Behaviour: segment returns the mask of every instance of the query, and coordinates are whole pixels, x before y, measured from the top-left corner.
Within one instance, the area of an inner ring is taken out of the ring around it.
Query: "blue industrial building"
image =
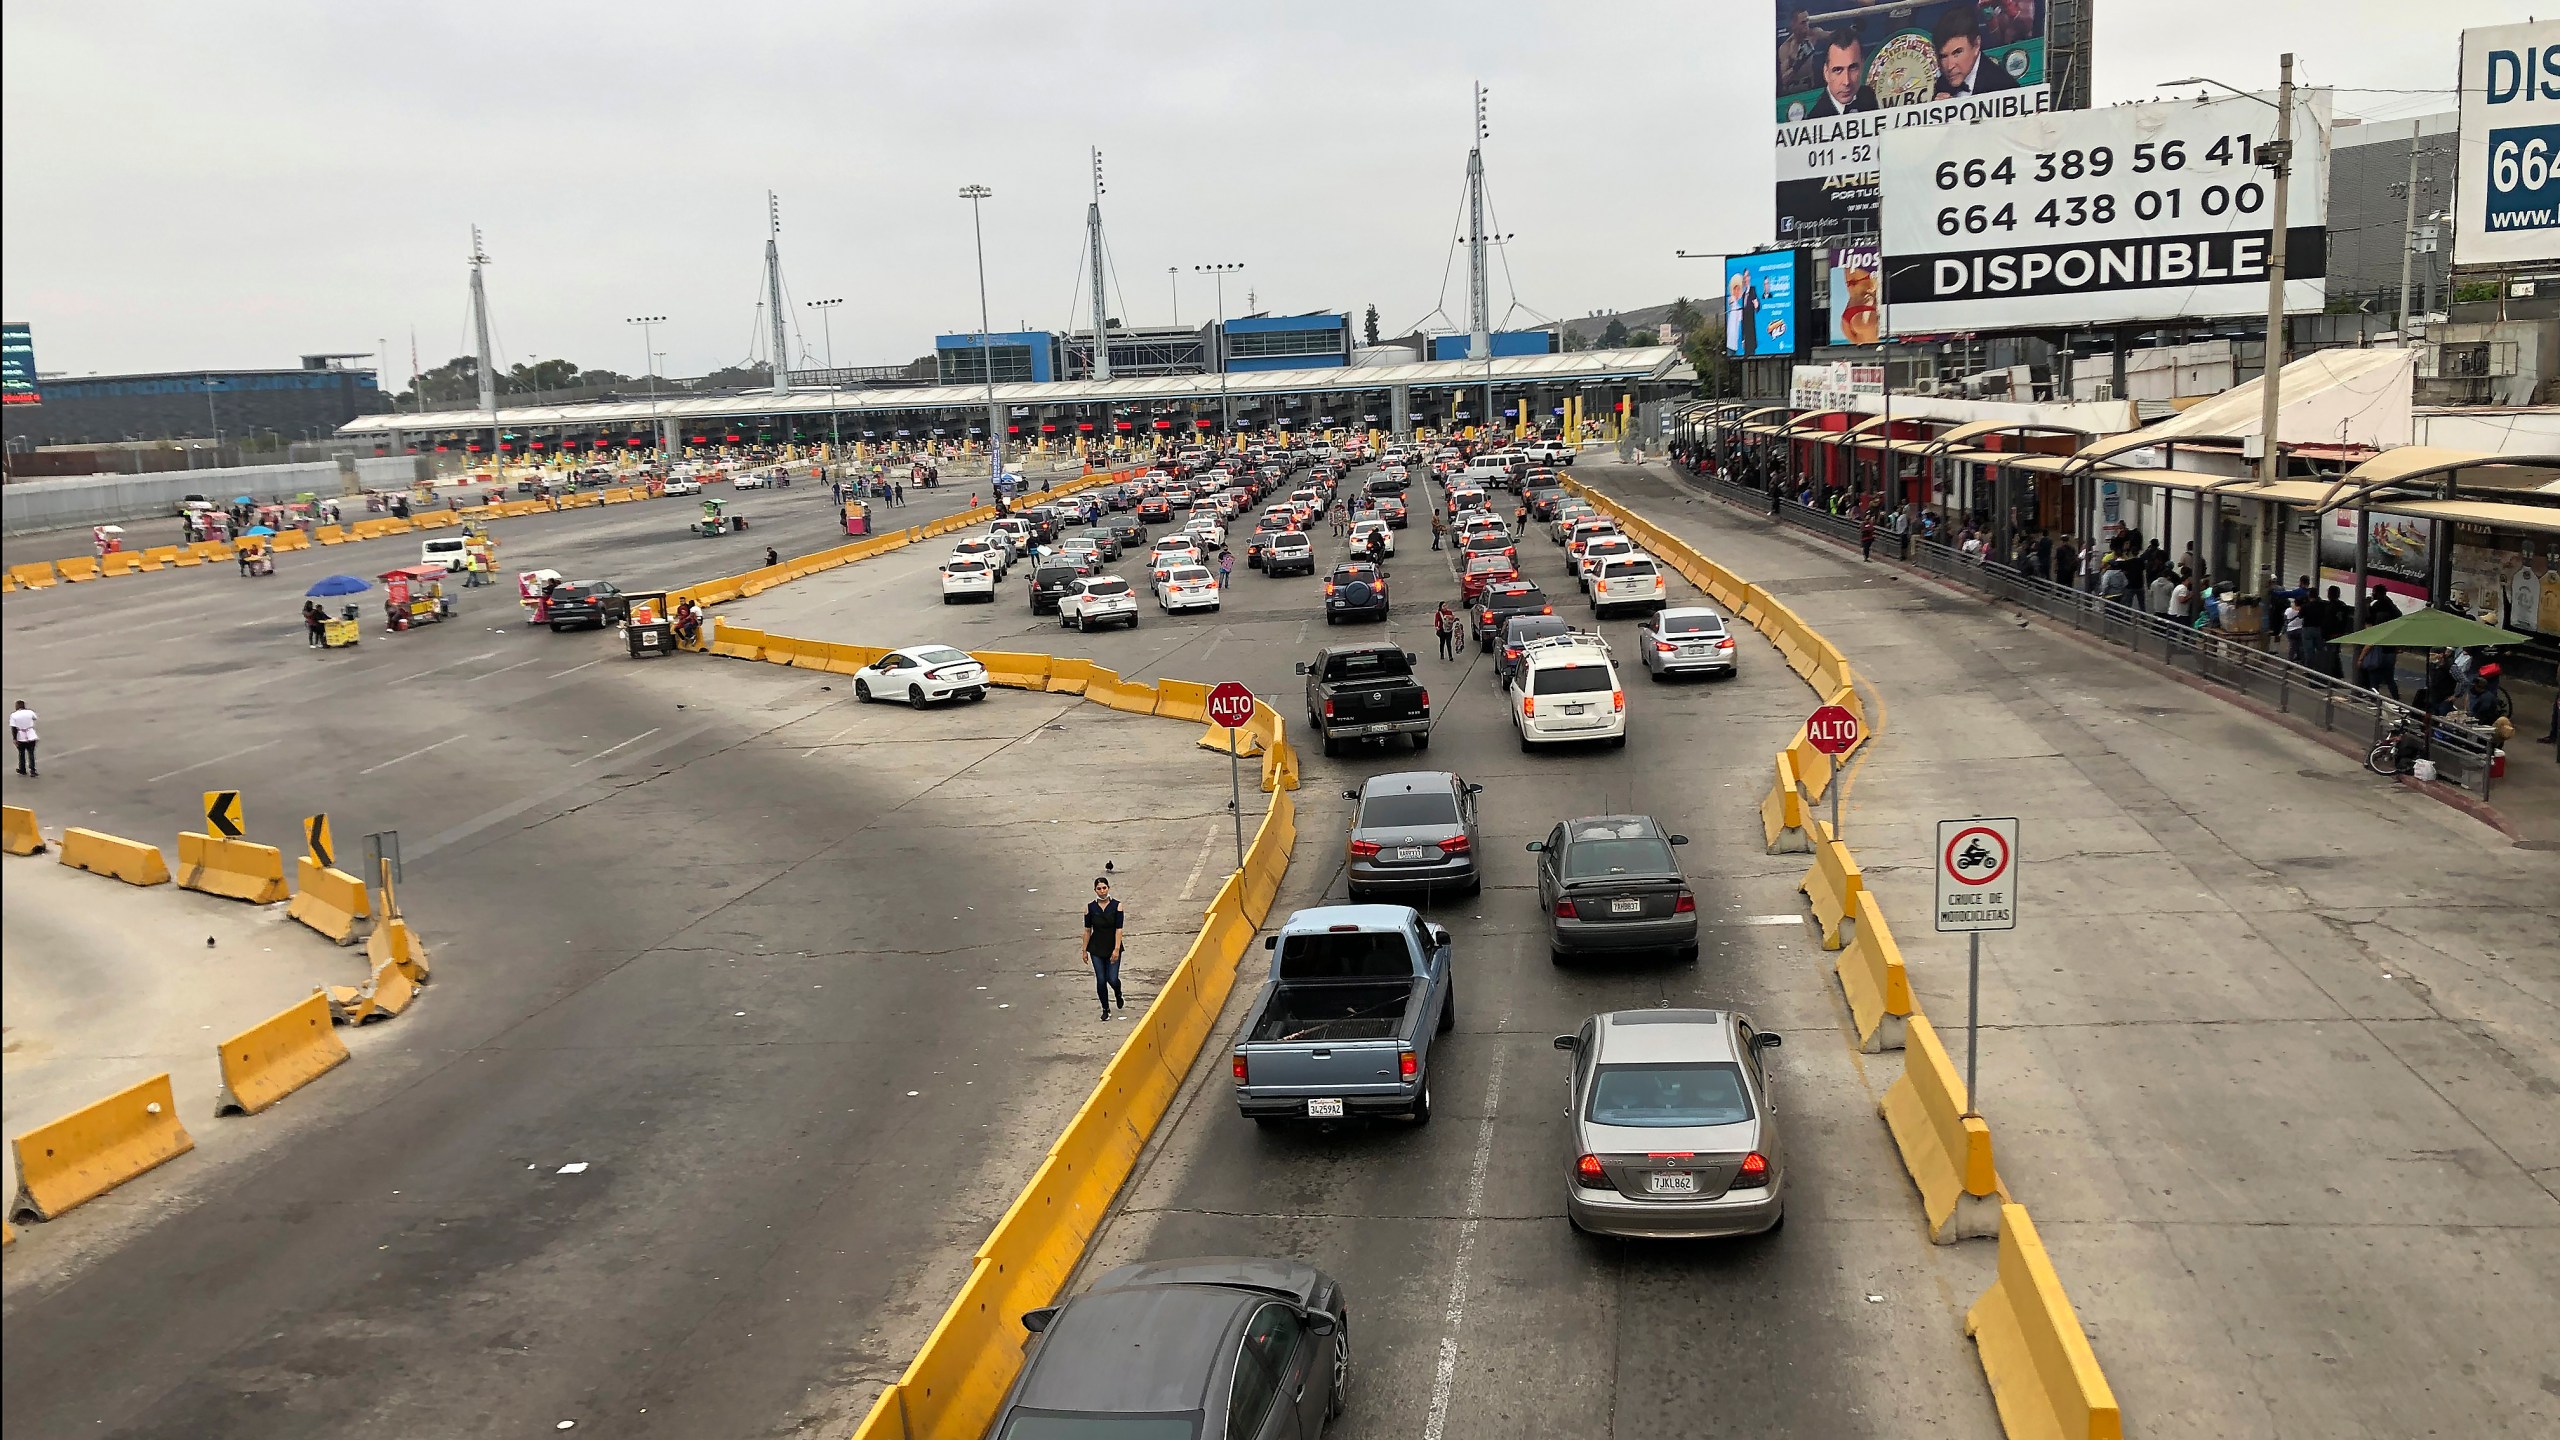
[[[1060,337],[1044,331],[945,334],[934,337],[939,384],[987,384],[987,368],[992,365],[996,384],[1043,383],[1065,378]]]
[[[1306,369],[1349,364],[1353,331],[1348,314],[1315,312],[1296,316],[1250,316],[1224,321],[1224,369],[1231,373]]]
[[[1557,334],[1552,330],[1529,330],[1492,332],[1489,336],[1491,355],[1498,358],[1558,353]],[[1467,333],[1432,335],[1428,359],[1434,361],[1467,359],[1470,337]]]

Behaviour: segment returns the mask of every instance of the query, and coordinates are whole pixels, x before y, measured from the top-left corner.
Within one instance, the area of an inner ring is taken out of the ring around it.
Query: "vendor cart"
[[[843,523],[844,533],[855,536],[871,534],[871,508],[867,500],[857,499],[847,500],[843,507]]]
[[[626,592],[628,608],[624,629],[629,655],[633,658],[671,654],[676,648],[667,593],[661,592]]]
[[[693,533],[708,538],[745,530],[749,526],[743,517],[728,515],[725,511],[726,501],[715,498],[704,498],[701,502],[704,518],[689,526]]]
[[[444,591],[445,569],[441,565],[423,564],[389,570],[376,577],[384,584],[387,628],[395,632],[408,629],[415,625],[441,621],[453,613],[451,598]]]
[[[269,536],[247,535],[235,542],[238,562],[242,576],[273,576],[276,572]]]
[[[548,599],[551,588],[565,581],[565,576],[556,570],[546,568],[519,572],[517,578],[519,602],[528,612],[527,619],[530,624],[549,624]]]

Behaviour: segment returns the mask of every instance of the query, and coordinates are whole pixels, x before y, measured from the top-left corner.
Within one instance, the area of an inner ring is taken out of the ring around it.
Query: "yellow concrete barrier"
[[[281,531],[274,539],[274,549],[279,552],[307,550],[310,546],[310,539],[306,532],[297,528]]]
[[[317,993],[218,1045],[221,1082],[215,1110],[217,1117],[234,1113],[258,1114],[349,1058],[349,1052],[334,1032],[328,996]]]
[[[44,853],[47,847],[42,837],[35,812],[30,807],[0,806],[0,851],[10,855],[25,856]]]
[[[179,837],[177,883],[183,888],[260,905],[285,901],[291,895],[284,878],[282,853],[276,847],[182,831]]]
[[[64,582],[83,583],[99,578],[99,562],[95,556],[68,557],[54,563]]]
[[[369,890],[361,879],[322,865],[307,855],[299,859],[295,892],[286,913],[293,919],[341,945],[352,944],[371,913]]]
[[[231,562],[236,556],[228,544],[217,541],[197,541],[189,549],[199,563]]]
[[[766,636],[762,630],[716,621],[710,623],[710,637],[705,646],[710,653],[731,658],[755,661],[764,659]]]
[[[1853,1016],[1863,1053],[1880,1053],[1904,1049],[1907,1021],[1916,1011],[1904,960],[1872,892],[1861,889],[1854,901],[1853,939],[1841,952],[1834,968]]]
[[[1816,820],[1808,828],[1813,847],[1813,861],[1799,883],[1799,892],[1805,895],[1820,926],[1822,948],[1840,951],[1854,933],[1856,899],[1863,889],[1863,872],[1844,843],[1835,840],[1827,823]]]
[[[143,887],[168,883],[171,877],[163,854],[156,847],[80,827],[65,828],[59,842],[59,863]]]
[[[141,557],[138,552],[117,551],[99,558],[99,572],[101,576],[120,576],[133,573],[138,566]]]
[[[1996,1171],[1988,1125],[1978,1116],[1968,1115],[1964,1082],[1928,1019],[1916,1014],[1907,1019],[1903,1074],[1890,1084],[1879,1107],[1923,1199],[1932,1244],[1995,1235],[1999,1230],[2000,1207],[2009,1197]]]
[[[1208,719],[1207,702],[1211,686],[1206,683],[1161,678],[1156,685],[1158,696],[1156,714],[1162,717],[1203,723]]]
[[[10,1204],[10,1219],[49,1220],[193,1148],[192,1138],[177,1117],[170,1075],[162,1073],[18,1136],[10,1141],[19,1184]]]
[[[1262,755],[1262,746],[1250,728],[1230,728],[1211,722],[1206,724],[1196,743],[1200,747],[1224,754],[1230,753],[1247,759]]]
[[[1790,750],[1782,749],[1775,757],[1775,778],[1761,805],[1764,834],[1764,853],[1772,855],[1809,853],[1812,847],[1807,828],[1803,797]]]
[[[1141,715],[1153,715],[1159,698],[1156,688],[1144,683],[1123,680],[1114,672],[1095,667],[1084,694],[1087,700],[1126,713]]]
[[[978,651],[971,654],[988,671],[990,683],[1002,687],[1044,691],[1050,674],[1051,656],[1026,652]]]
[[[358,1026],[399,1016],[417,996],[418,987],[396,960],[386,958],[376,963],[363,986],[333,986],[321,991],[334,1025]]]
[[[1097,669],[1087,660],[1056,657],[1052,660],[1045,688],[1048,693],[1081,695],[1085,693],[1089,683]],[[1099,672],[1116,678],[1116,672]]]
[[[146,571],[153,571],[178,563],[179,547],[171,546],[148,547],[143,553],[141,568]]]
[[[431,979],[431,968],[425,944],[404,918],[392,914],[378,924],[366,942],[368,961],[377,969],[386,962],[395,963],[415,984],[426,985]]]
[[[2007,1436],[2019,1440],[2119,1440],[2123,1432],[2121,1411],[2025,1206],[2005,1205],[2000,1226],[1996,1279],[1966,1314],[1966,1333],[1974,1339]]]
[[[1796,772],[1799,783],[1807,800],[1818,800],[1826,794],[1834,773],[1833,760],[1813,745],[1801,728],[1785,750]]]
[[[341,525],[319,526],[313,532],[314,538],[323,546],[337,545],[348,541],[350,537],[345,526]]]

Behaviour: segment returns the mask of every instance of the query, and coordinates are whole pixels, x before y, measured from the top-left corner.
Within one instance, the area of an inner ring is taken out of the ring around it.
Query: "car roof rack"
[[[1547,650],[1598,648],[1605,654],[1613,654],[1606,637],[1595,632],[1576,629],[1560,635],[1532,639],[1523,645],[1523,660],[1532,652]]]

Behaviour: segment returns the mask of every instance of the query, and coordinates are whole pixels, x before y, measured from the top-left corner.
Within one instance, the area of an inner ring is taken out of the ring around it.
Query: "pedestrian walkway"
[[[2544,1336],[2560,1332],[2560,1029],[2560,859],[2397,784],[2338,763],[2335,753],[2125,657],[2026,622],[1997,605],[1694,494],[1661,474],[1584,461],[1576,473],[1769,589],[1848,652],[1882,737],[1849,779],[1843,828],[1907,955],[1921,1004],[1961,1049],[1966,948],[1928,929],[1935,820],[2013,814],[2022,822],[2022,925],[1983,945],[1979,1095],[2005,1183],[2031,1208],[2129,1420],[2145,1437],[2547,1432],[2560,1421]]]

